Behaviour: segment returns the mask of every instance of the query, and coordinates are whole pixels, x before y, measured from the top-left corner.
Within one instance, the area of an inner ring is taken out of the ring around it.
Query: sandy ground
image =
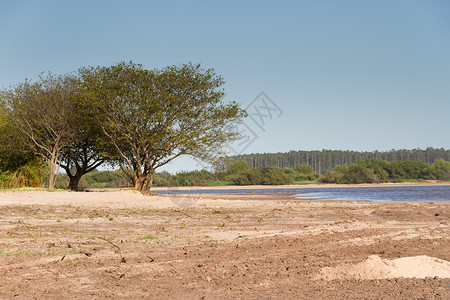
[[[187,196],[146,196],[130,191],[107,191],[103,192],[0,192],[0,299],[59,299],[63,296],[72,299],[226,299],[230,298],[263,299],[450,299],[450,202],[377,203],[363,202],[297,201],[288,196],[272,195],[249,195],[210,197],[204,194],[191,194]]]

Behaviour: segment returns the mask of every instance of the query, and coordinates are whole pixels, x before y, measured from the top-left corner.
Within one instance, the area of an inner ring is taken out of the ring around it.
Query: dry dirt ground
[[[450,261],[450,202],[390,203],[303,201],[294,201],[288,197],[248,195],[226,199],[228,195],[221,195],[219,199],[208,199],[207,195],[193,199],[179,197],[145,196],[127,191],[82,193],[58,192],[34,192],[0,193],[0,299],[7,299],[146,299],[390,299],[450,299],[450,278],[432,277],[425,278],[349,279],[326,281],[317,277],[323,268],[345,266],[362,262],[372,255],[387,259],[424,255]],[[179,207],[186,201],[191,201],[192,207]]]

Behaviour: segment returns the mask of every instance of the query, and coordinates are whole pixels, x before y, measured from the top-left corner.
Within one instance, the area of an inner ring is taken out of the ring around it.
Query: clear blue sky
[[[263,130],[247,119],[247,124],[259,137],[245,149],[245,153],[324,149],[377,150],[424,148],[429,146],[450,149],[450,2],[402,0],[392,1],[139,1],[11,1],[0,1],[0,88],[6,88],[28,78],[36,78],[41,71],[68,72],[87,65],[110,65],[120,61],[132,60],[149,68],[192,62],[215,68],[224,78],[228,100],[236,100],[245,107],[263,90],[281,110],[283,115],[267,119]],[[187,161],[182,160],[169,166],[169,171],[193,168]]]

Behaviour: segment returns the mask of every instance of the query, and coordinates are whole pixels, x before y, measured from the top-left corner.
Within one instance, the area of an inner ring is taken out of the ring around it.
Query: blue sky
[[[214,68],[226,81],[227,100],[236,100],[245,108],[263,91],[281,111],[266,121],[263,130],[250,119],[245,122],[257,138],[245,148],[245,153],[324,149],[377,150],[424,148],[429,146],[450,149],[450,1],[349,1],[78,1],[5,1],[0,2],[0,88],[6,88],[28,78],[36,78],[42,71],[69,72],[86,65],[110,65],[120,61],[132,60],[149,68],[192,62]],[[165,169],[172,171],[194,168],[187,160],[179,160]]]

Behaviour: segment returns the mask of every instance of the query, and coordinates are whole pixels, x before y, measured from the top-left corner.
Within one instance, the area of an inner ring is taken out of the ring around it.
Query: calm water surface
[[[226,194],[266,193],[285,193],[294,194],[299,199],[307,200],[311,199],[340,200],[379,201],[450,201],[450,186],[396,186],[392,187],[361,187],[327,188],[289,188],[257,189],[221,190],[216,189],[204,190],[183,190],[157,191],[161,194]]]

